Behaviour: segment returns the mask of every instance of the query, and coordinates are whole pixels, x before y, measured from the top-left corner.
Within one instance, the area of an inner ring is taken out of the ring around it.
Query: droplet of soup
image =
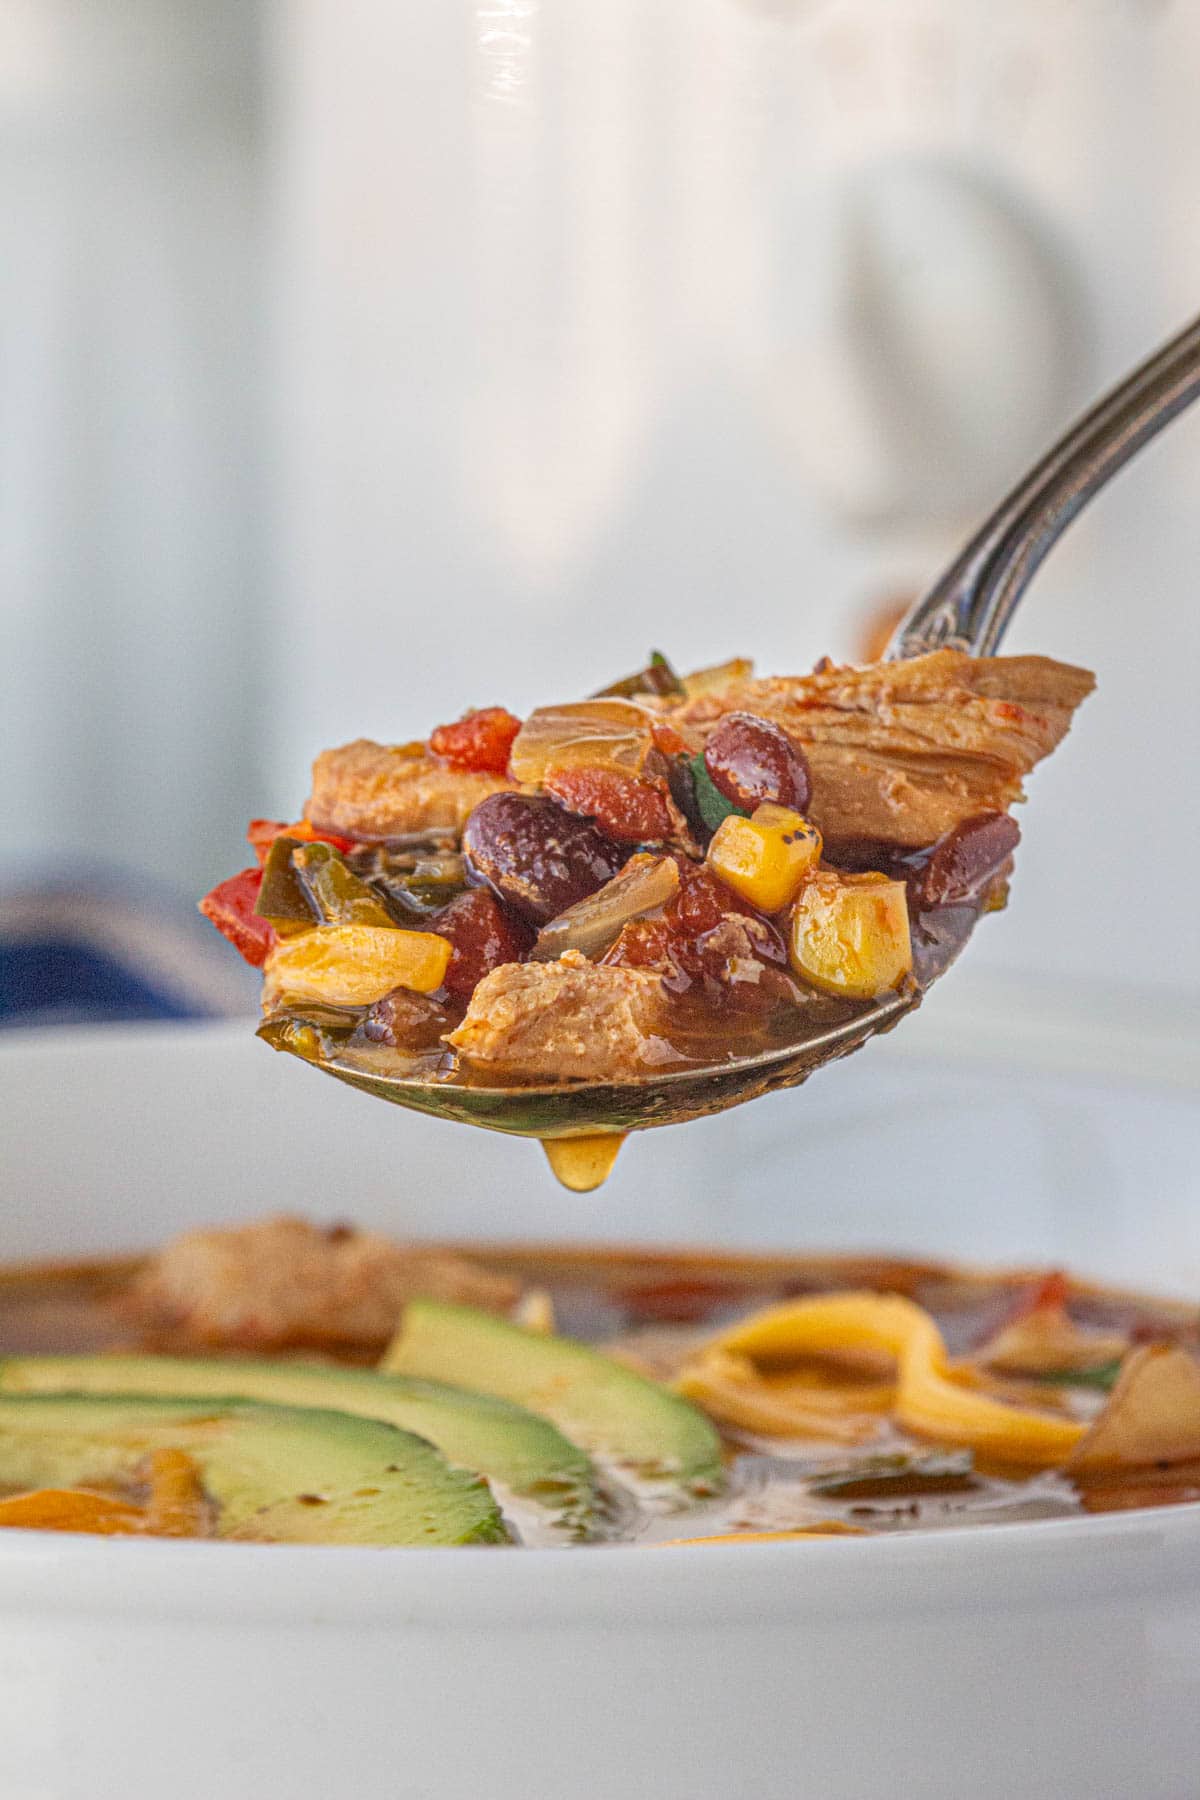
[[[611,1172],[625,1136],[616,1132],[542,1140],[542,1146],[555,1176],[563,1186],[574,1192],[589,1192],[601,1186]]]

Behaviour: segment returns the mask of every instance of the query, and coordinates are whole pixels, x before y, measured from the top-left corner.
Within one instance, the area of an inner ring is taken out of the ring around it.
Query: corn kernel
[[[722,820],[709,846],[706,859],[714,875],[754,906],[766,913],[779,912],[793,900],[807,874],[817,866],[823,844],[818,830],[790,808],[767,802],[758,807],[751,818],[731,814]]]
[[[280,942],[268,957],[265,972],[272,990],[298,1000],[311,999],[334,1005],[368,1005],[398,986],[426,994],[441,986],[452,952],[451,942],[438,934],[355,924],[315,928]]]
[[[905,885],[877,873],[841,875],[831,871],[817,871],[805,881],[794,905],[789,957],[795,972],[814,987],[849,998],[871,999],[897,987],[912,968],[912,947]]]

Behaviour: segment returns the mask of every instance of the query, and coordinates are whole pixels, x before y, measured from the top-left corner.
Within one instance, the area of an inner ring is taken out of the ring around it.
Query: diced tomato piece
[[[443,984],[449,993],[467,1000],[484,976],[503,964],[524,960],[533,940],[533,931],[488,889],[479,888],[460,894],[435,916],[431,929],[451,942],[453,951]]]
[[[786,965],[785,947],[773,925],[717,880],[708,869],[677,853],[674,858],[681,878],[678,892],[658,915],[629,922],[603,960],[611,965],[657,968],[667,976],[669,985],[716,981],[727,988],[730,952],[741,958],[752,957],[768,969]],[[743,995],[749,1001],[759,991],[755,983],[747,983]],[[747,921],[745,930],[738,934],[738,914]]]
[[[1014,1302],[1009,1323],[1044,1309],[1058,1310],[1066,1305],[1070,1296],[1070,1281],[1062,1270],[1054,1270],[1033,1282]]]
[[[452,723],[439,726],[430,734],[429,745],[434,754],[444,758],[456,768],[465,771],[500,774],[506,773],[512,744],[521,728],[521,721],[504,708],[496,706],[477,710]]]
[[[219,884],[199,902],[199,909],[234,946],[251,965],[260,967],[278,940],[276,931],[269,921],[256,915],[254,909],[262,883],[262,869],[255,867],[244,870]]]
[[[255,819],[249,822],[246,834],[247,841],[254,851],[260,867],[265,864],[270,849],[276,838],[290,832],[290,827],[285,822],[266,819]]]
[[[246,836],[257,857],[260,867],[264,864],[275,839],[284,835],[304,841],[319,841],[327,843],[344,855],[354,847],[354,841],[328,832],[317,830],[305,819],[292,824],[266,819],[255,819],[250,822]]]
[[[251,820],[247,828],[246,839],[254,851],[260,867],[264,864],[272,844],[276,838],[288,831],[284,822],[260,818]]]
[[[661,842],[671,837],[673,820],[665,791],[657,782],[605,769],[584,767],[569,767],[547,770],[542,784],[547,792],[570,812],[591,818],[607,836],[621,843]]]
[[[669,757],[690,755],[689,745],[675,727],[662,720],[655,720],[652,729],[652,740],[655,748],[662,754]]]
[[[1015,1287],[1008,1285],[990,1302],[972,1335],[972,1341],[982,1346],[1012,1326],[1018,1325],[1034,1314],[1045,1311],[1057,1312],[1066,1307],[1071,1295],[1070,1280],[1062,1270],[1052,1270],[1043,1275],[1033,1277]]]
[[[718,1309],[745,1298],[744,1290],[729,1280],[681,1279],[625,1288],[619,1296],[632,1323],[700,1323],[711,1317]]]

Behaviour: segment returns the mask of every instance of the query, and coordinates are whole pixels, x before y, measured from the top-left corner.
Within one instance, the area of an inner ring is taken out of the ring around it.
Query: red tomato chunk
[[[593,819],[599,829],[616,841],[631,844],[663,841],[671,837],[672,821],[665,793],[654,782],[604,769],[580,767],[548,770],[544,779],[544,788],[570,812]]]
[[[431,733],[429,744],[433,754],[444,758],[459,770],[502,775],[506,772],[512,745],[522,722],[502,707],[489,707],[472,712],[454,723],[439,726]]]
[[[262,882],[262,869],[248,868],[220,883],[199,902],[199,909],[252,966],[261,967],[277,940],[277,934],[269,921],[256,915],[254,909]]]
[[[305,819],[292,824],[268,819],[256,819],[249,822],[246,835],[247,840],[255,852],[259,865],[264,865],[275,838],[284,835],[306,841],[319,841],[327,843],[343,854],[353,848],[353,841],[328,832],[317,832]]]

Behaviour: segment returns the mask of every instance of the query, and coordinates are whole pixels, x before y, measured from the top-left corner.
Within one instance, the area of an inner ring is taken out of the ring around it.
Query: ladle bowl
[[[997,649],[1036,568],[1073,518],[1133,455],[1200,394],[1200,322],[1198,318],[1139,366],[1086,413],[1019,483],[903,620],[888,650],[891,659],[915,656],[945,646],[984,656]],[[541,1139],[612,1136],[693,1119],[805,1081],[816,1069],[861,1047],[869,1038],[894,1027],[921,996],[896,993],[841,1023],[758,1053],[704,1066],[693,1065],[619,1083],[574,1082],[552,1085],[491,1086],[433,1076],[380,1073],[334,1055],[313,1065],[381,1099],[451,1120]]]

